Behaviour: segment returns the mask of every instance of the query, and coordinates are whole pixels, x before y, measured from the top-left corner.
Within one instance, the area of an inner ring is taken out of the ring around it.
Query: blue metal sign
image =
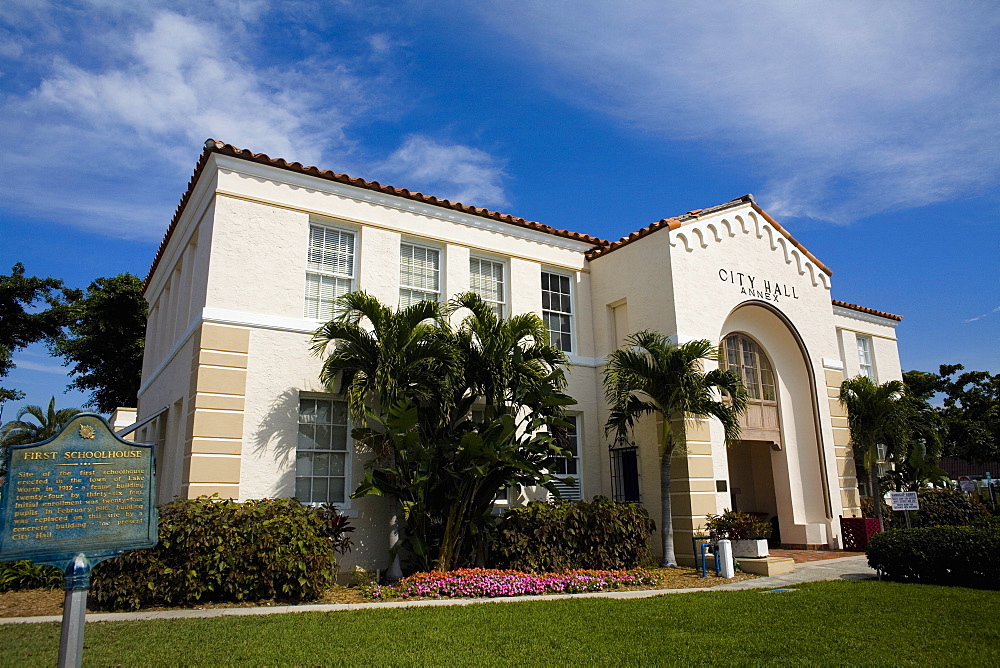
[[[8,454],[8,472],[0,494],[0,561],[23,559],[60,566],[64,571],[83,554],[90,566],[126,550],[152,548],[159,542],[152,444],[127,442],[116,435],[100,415],[85,413],[73,417],[55,437],[38,444],[10,446]]]

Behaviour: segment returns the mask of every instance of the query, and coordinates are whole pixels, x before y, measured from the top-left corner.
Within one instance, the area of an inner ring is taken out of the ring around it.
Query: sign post
[[[92,567],[101,561],[121,554],[126,550],[154,548],[158,541],[158,519],[155,499],[153,445],[128,442],[118,437],[101,415],[84,413],[74,416],[55,437],[41,443],[9,446],[7,475],[0,493],[0,561],[25,560],[57,566],[64,572],[65,597],[58,666],[81,666],[86,605]]]
[[[909,512],[911,510],[919,510],[919,504],[917,492],[890,492],[890,501],[892,510],[900,510],[904,511],[907,526],[908,530],[911,526]]]

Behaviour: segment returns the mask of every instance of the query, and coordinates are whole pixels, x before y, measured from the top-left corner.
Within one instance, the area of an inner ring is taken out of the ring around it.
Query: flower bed
[[[610,571],[590,570],[575,570],[558,573],[533,574],[510,570],[472,569],[463,569],[449,572],[435,572],[417,573],[389,586],[365,585],[360,589],[366,597],[376,600],[422,597],[435,598],[489,598],[544,594],[596,592],[625,587],[657,585],[659,581],[658,574],[642,569]]]

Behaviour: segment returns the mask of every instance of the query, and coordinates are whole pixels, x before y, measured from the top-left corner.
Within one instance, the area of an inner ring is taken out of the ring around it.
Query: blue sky
[[[63,278],[70,287],[126,271],[144,276],[206,138],[444,197],[611,239],[663,218],[727,201],[748,192],[834,272],[832,297],[905,315],[899,330],[902,367],[932,370],[944,362],[1000,373],[1000,6],[990,2],[611,2],[475,1],[324,2],[95,0],[71,2],[6,0],[0,8],[0,273],[21,260],[29,273]],[[68,381],[58,361],[36,345],[15,356],[18,367],[4,384],[27,391],[26,403],[81,405],[84,395],[61,393]]]

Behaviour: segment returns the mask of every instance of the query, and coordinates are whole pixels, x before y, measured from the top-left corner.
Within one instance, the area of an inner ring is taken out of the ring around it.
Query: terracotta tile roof
[[[833,305],[852,310],[893,320],[899,321],[903,320],[903,316],[874,309],[834,299],[831,300]]]
[[[490,219],[598,246],[606,246],[609,242],[598,237],[556,228],[518,217],[460,203],[371,181],[356,178],[311,166],[305,166],[298,162],[288,162],[281,158],[272,158],[265,154],[257,153],[215,140],[208,139],[187,188],[173,216],[145,280],[143,290],[147,287],[174,230],[191,196],[195,186],[211,155],[217,153],[356,187],[383,193]]]
[[[741,205],[750,204],[754,209],[758,213],[822,270],[832,276],[832,270],[819,260],[768,214],[756,204],[751,193],[714,207],[693,210],[676,217],[663,219],[605,246],[593,249],[587,253],[587,259],[593,260],[661,229],[677,229],[686,222],[714,213]]]

